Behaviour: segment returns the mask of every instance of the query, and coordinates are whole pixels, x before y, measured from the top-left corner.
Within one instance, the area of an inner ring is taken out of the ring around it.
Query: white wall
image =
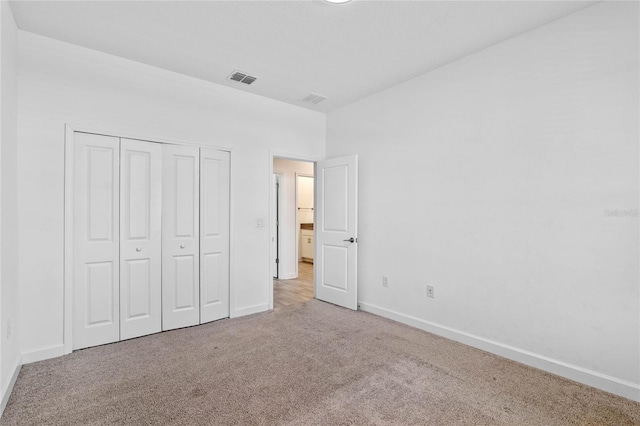
[[[268,309],[270,284],[269,227],[256,227],[258,217],[267,222],[269,214],[271,150],[302,157],[320,157],[324,155],[325,115],[315,112],[60,42],[19,31],[19,90],[18,111],[19,143],[20,282],[21,345],[25,362],[59,354],[63,340],[63,206],[64,134],[65,124],[86,125],[153,138],[186,141],[231,149],[232,259],[232,314],[240,315]],[[251,259],[251,267],[247,267],[247,259]]]
[[[640,401],[639,230],[637,213],[639,197],[638,3],[601,3],[330,113],[327,118],[327,157],[358,153],[360,162],[359,295],[361,307],[626,396]],[[605,210],[634,209],[629,216],[607,216]],[[435,286],[435,299],[426,298],[426,284]],[[382,288],[382,274],[389,277],[389,288]]]
[[[20,355],[18,324],[18,298],[19,294],[18,255],[17,159],[17,94],[16,71],[17,29],[10,7],[6,1],[0,1],[1,30],[0,87],[0,136],[1,140],[0,149],[0,260],[0,400],[6,402],[4,398],[19,365]]]
[[[311,162],[295,161],[276,158],[273,163],[273,171],[282,173],[282,194],[280,218],[280,279],[291,279],[297,277],[297,264],[298,260],[297,247],[297,241],[299,241],[299,225],[296,221],[296,174],[313,175],[314,171],[314,164]]]

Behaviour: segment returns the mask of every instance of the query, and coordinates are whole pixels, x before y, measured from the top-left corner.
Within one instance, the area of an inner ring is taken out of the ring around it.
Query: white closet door
[[[119,154],[119,138],[80,133],[74,133],[74,169],[73,192],[74,196],[73,211],[74,220],[73,233],[74,238],[73,297],[73,350],[113,342],[119,340]]]
[[[200,226],[200,282],[201,324],[229,316],[229,191],[230,153],[210,149],[200,148],[200,181],[201,185]]]
[[[120,301],[121,339],[127,339],[161,331],[161,203],[162,181],[162,144],[121,139],[121,179],[120,202],[121,211],[120,282]]]
[[[163,145],[163,154],[162,271],[162,329],[167,330],[199,324],[200,319],[199,238],[199,148],[195,147],[172,145]]]

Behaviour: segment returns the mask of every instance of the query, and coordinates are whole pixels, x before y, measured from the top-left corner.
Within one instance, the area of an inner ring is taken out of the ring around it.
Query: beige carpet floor
[[[1,421],[3,425],[46,425],[50,424],[215,425],[235,424],[246,425],[542,425],[640,425],[640,404],[614,396],[370,314],[350,311],[314,300],[261,314],[168,332],[75,352],[71,355],[23,366]]]

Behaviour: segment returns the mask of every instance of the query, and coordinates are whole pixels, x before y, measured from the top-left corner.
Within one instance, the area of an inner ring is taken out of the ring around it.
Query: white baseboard
[[[297,274],[295,272],[293,273],[288,273],[284,274],[283,279],[287,280],[288,279],[293,279],[297,278]]]
[[[21,358],[18,361],[15,367],[11,378],[6,388],[2,393],[2,397],[0,401],[0,416],[2,416],[12,392],[22,366]]]
[[[52,346],[38,350],[25,353],[22,354],[22,363],[27,364],[61,356],[65,354],[64,349],[64,344]]]
[[[269,305],[268,303],[266,304],[262,304],[254,305],[237,309],[235,310],[233,318],[234,317],[239,317],[267,311],[269,310]]]
[[[540,369],[553,374],[627,398],[634,401],[640,402],[640,384],[634,383],[547,357],[542,355],[480,337],[448,327],[363,302],[357,303],[361,310],[393,320],[473,347],[474,347],[517,362]]]

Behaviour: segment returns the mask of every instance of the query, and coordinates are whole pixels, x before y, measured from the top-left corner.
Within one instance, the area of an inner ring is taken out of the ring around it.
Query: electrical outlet
[[[382,283],[383,287],[387,287],[389,286],[388,277],[384,276],[382,278]]]
[[[429,285],[426,287],[427,291],[427,297],[432,298],[434,298],[434,287]]]

